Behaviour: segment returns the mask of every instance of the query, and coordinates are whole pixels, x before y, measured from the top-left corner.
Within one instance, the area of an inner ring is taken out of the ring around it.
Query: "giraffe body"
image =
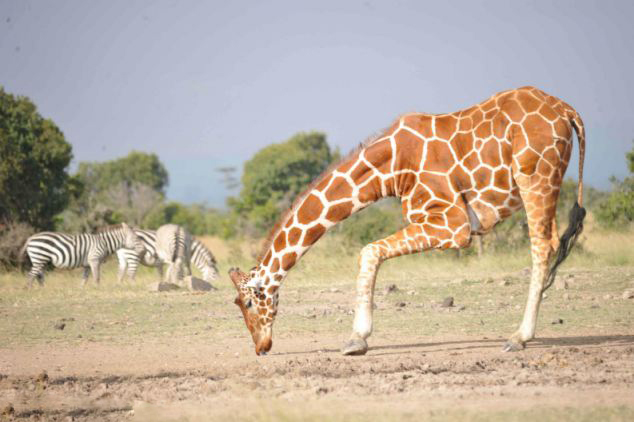
[[[344,348],[344,354],[363,354],[367,349],[366,339],[372,332],[372,302],[377,271],[383,260],[431,249],[463,248],[469,245],[473,236],[487,233],[498,223],[522,207],[526,209],[531,240],[533,269],[526,311],[520,329],[508,340],[507,349],[517,350],[533,337],[539,304],[549,272],[549,261],[559,242],[555,221],[556,204],[561,183],[571,155],[573,129],[577,132],[580,148],[579,204],[581,203],[583,158],[585,143],[583,123],[574,109],[564,102],[535,88],[525,87],[500,93],[477,105],[454,113],[437,115],[414,113],[403,115],[376,139],[367,143],[320,177],[298,198],[272,231],[259,263],[248,275],[232,269],[230,275],[239,293],[236,303],[241,309],[256,344],[256,353],[266,352],[271,347],[272,326],[277,310],[279,285],[295,262],[331,227],[348,216],[385,197],[392,196],[400,198],[404,218],[408,223],[402,230],[366,246],[361,250],[354,325],[351,340]],[[575,236],[582,228],[579,220]]]

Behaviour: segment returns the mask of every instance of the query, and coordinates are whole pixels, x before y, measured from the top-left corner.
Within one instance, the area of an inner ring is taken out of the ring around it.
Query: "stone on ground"
[[[215,289],[213,285],[201,279],[197,278],[193,276],[188,276],[184,278],[185,285],[189,290],[194,291],[210,291]]]
[[[180,289],[181,288],[177,285],[173,283],[165,282],[154,282],[156,283],[152,283],[148,286],[148,290],[152,292],[160,292],[171,291]]]
[[[451,297],[446,297],[443,301],[441,305],[443,308],[447,308],[455,306],[454,305],[454,298],[450,296]]]

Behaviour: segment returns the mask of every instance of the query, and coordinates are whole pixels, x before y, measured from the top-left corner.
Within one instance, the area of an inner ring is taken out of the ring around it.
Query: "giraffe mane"
[[[287,223],[289,218],[296,209],[303,201],[313,189],[317,185],[333,172],[333,170],[342,164],[354,158],[364,149],[380,138],[384,131],[380,131],[368,137],[365,141],[361,142],[340,160],[332,163],[301,192],[296,196],[290,206],[282,213],[273,227],[263,242],[256,259],[261,262],[270,248],[275,238],[279,233],[282,227]]]

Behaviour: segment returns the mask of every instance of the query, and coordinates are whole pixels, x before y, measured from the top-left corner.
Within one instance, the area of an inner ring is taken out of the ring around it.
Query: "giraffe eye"
[[[247,302],[246,300],[245,306],[247,309],[252,307],[253,303],[252,305],[252,301],[251,299],[247,299]]]

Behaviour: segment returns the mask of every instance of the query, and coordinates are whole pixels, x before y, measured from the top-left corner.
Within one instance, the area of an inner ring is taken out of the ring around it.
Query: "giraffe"
[[[393,257],[435,249],[466,248],[473,236],[487,233],[498,223],[522,207],[526,210],[531,244],[532,270],[526,307],[520,326],[505,344],[503,351],[520,351],[534,336],[538,311],[543,292],[553,282],[557,267],[565,259],[581,230],[585,211],[582,207],[582,182],[585,142],[584,126],[578,113],[568,104],[534,87],[524,87],[495,94],[482,103],[454,113],[438,114],[411,113],[403,115],[377,137],[363,144],[340,162],[323,173],[298,197],[272,230],[258,259],[258,265],[246,273],[232,267],[229,275],[239,293],[234,302],[240,309],[255,344],[256,355],[266,354],[272,348],[272,328],[279,304],[279,287],[291,268],[327,230],[354,213],[383,198],[391,196],[400,198],[406,226],[392,235],[367,245],[360,251],[353,330],[349,340],[342,348],[343,355],[363,355],[368,351],[367,339],[372,331],[373,297],[377,272],[382,262]],[[579,180],[577,201],[571,211],[569,227],[559,240],[555,219],[556,205],[562,180],[572,152],[573,128],[579,141]]]

